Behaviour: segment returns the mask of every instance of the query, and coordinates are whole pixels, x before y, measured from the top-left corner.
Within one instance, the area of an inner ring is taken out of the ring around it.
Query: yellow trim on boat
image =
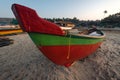
[[[0,35],[4,35],[13,34],[24,32],[20,29],[14,29],[12,30],[0,30]]]

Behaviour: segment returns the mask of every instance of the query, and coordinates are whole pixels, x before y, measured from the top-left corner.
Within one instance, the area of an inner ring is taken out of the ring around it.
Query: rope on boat
[[[70,57],[70,49],[71,45],[70,47],[71,43],[71,35],[70,35],[68,43],[68,50],[67,59],[71,58]]]

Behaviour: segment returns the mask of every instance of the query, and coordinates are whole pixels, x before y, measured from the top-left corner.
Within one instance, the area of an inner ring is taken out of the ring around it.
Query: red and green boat
[[[24,31],[28,32],[28,33],[32,40],[43,54],[50,60],[54,63],[59,65],[63,65],[64,66],[69,67],[74,61],[79,60],[86,57],[87,56],[95,52],[96,50],[101,44],[105,36],[103,33],[99,36],[82,35],[78,34],[67,34],[57,25],[41,18],[37,15],[36,11],[32,9],[22,5],[17,4],[13,4],[12,7],[13,12],[17,19],[20,25]]]

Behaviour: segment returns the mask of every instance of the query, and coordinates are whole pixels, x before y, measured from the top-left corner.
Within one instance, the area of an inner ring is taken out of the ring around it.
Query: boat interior
[[[92,28],[90,29],[86,29],[82,30],[74,29],[62,30],[68,35],[81,36],[86,37],[97,38],[101,38],[105,37],[105,35],[102,31],[97,29]]]

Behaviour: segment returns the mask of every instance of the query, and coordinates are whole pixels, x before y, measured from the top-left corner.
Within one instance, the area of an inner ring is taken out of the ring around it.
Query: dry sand
[[[106,31],[106,38],[100,48],[93,54],[82,60],[76,61],[74,65],[68,68],[67,68],[63,66],[56,65],[50,61],[38,50],[29,37],[26,33],[12,36],[8,36],[9,38],[14,39],[14,44],[8,46],[0,47],[0,80],[120,80],[120,33],[118,30],[117,32],[113,31]]]

